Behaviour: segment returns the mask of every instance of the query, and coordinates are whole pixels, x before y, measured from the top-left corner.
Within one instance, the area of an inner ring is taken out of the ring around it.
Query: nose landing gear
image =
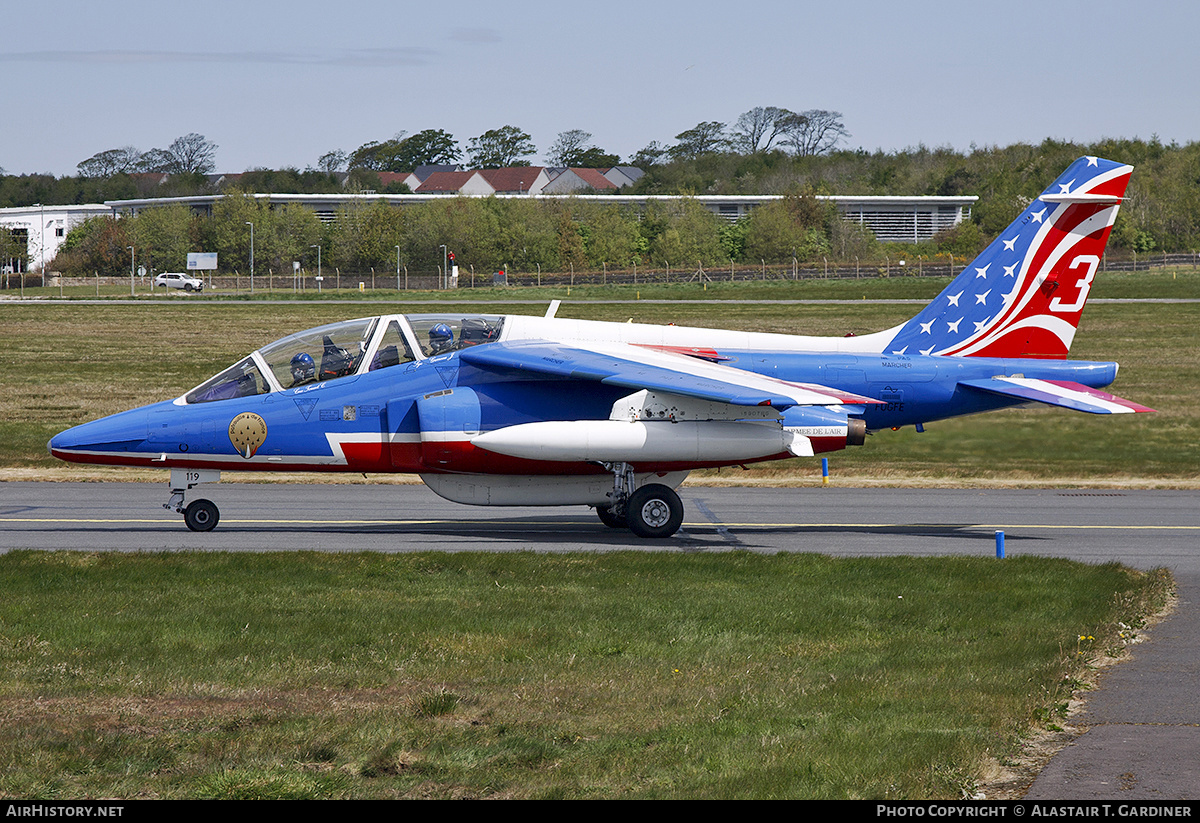
[[[163,508],[183,514],[185,524],[189,530],[199,532],[211,531],[219,521],[219,511],[216,505],[207,499],[197,499],[188,504],[184,504],[185,493],[201,483],[219,482],[221,472],[212,470],[188,470],[172,469],[170,482],[171,494],[169,501],[163,504]]]

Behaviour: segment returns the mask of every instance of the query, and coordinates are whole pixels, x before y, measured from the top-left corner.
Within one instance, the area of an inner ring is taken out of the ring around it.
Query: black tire
[[[203,532],[211,531],[219,521],[219,511],[216,505],[206,499],[199,499],[186,506],[183,513],[185,523],[190,531]]]
[[[605,526],[616,529],[629,527],[626,517],[620,516],[614,511],[612,507],[604,506],[596,506],[596,512],[599,518]]]
[[[646,538],[667,538],[674,534],[681,526],[683,517],[683,505],[678,495],[673,489],[661,484],[651,484],[639,488],[630,495],[626,508],[628,526],[635,535]]]

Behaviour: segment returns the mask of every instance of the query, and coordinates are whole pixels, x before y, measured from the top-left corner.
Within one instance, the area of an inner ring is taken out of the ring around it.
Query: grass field
[[[1062,724],[1067,702],[1098,660],[1122,651],[1169,593],[1167,575],[1039,558],[835,559],[812,555],[601,553],[580,555],[494,554],[96,554],[12,552],[0,557],[0,798],[949,798],[1020,789],[1021,774],[1009,775],[1028,733]]]

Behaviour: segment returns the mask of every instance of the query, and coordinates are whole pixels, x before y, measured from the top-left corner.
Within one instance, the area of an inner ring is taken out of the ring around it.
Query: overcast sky
[[[0,166],[10,174],[42,172],[73,176],[78,163],[102,150],[131,145],[143,151],[166,146],[178,136],[197,131],[218,145],[216,171],[313,166],[321,154],[424,129],[447,129],[463,147],[482,132],[511,123],[532,135],[541,164],[558,132],[578,128],[592,133],[594,144],[625,159],[652,141],[671,145],[676,134],[710,119],[729,123],[754,106],[841,111],[851,148],[892,151],[921,144],[959,149],[1057,138],[1084,142],[1112,136],[1192,143],[1200,137],[1200,2],[1015,1],[988,5],[966,2],[710,0],[583,3],[356,0],[205,0],[67,0],[8,14],[0,55],[0,95],[6,120],[0,131]]]

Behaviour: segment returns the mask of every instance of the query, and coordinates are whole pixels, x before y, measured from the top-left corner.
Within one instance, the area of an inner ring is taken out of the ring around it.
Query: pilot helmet
[[[439,351],[449,347],[453,344],[453,331],[446,323],[438,323],[430,329],[428,336],[431,346],[435,351]]]
[[[300,352],[291,358],[291,372],[294,382],[300,382],[313,379],[315,376],[316,367],[313,359],[307,352]]]

